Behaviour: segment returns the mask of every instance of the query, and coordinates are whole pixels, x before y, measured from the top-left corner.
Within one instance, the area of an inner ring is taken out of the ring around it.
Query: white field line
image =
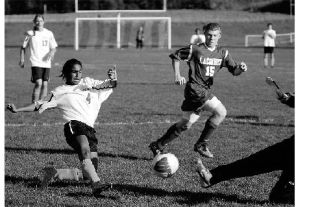
[[[172,124],[176,122],[177,121],[165,120],[163,121],[156,121],[136,122],[98,122],[94,125],[99,126],[112,126],[131,125],[145,125],[164,124]],[[23,123],[19,124],[15,123],[5,123],[5,127],[19,127],[28,126],[33,127],[42,126],[46,126],[50,127],[55,126],[60,126],[65,124],[65,122],[56,122],[52,123]],[[258,120],[248,119],[241,119],[227,118],[226,117],[225,122],[242,123],[253,123],[260,124],[258,123],[265,124],[270,124],[274,123],[274,119],[265,119],[257,121]],[[203,123],[207,120],[201,120],[203,121],[199,121],[197,122]],[[290,125],[287,123],[283,125]]]

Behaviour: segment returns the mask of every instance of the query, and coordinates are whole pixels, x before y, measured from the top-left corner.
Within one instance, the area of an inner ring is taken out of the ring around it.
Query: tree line
[[[266,6],[274,4],[285,3],[284,7],[288,7],[285,5],[291,0],[219,0],[167,0],[167,9],[200,9],[223,10],[249,10],[254,11]],[[5,14],[23,14],[46,13],[69,13],[75,11],[75,0],[5,0]],[[163,0],[78,0],[78,8],[81,10],[127,10],[148,9],[150,10],[155,9],[159,10],[163,9]],[[278,8],[280,6],[274,6]]]

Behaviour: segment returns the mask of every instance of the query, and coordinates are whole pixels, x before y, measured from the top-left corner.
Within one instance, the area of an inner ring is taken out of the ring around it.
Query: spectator
[[[190,44],[200,44],[205,42],[205,36],[202,34],[200,34],[200,29],[198,28],[195,29],[195,34],[192,35],[190,40]]]
[[[273,68],[275,63],[274,51],[276,35],[276,31],[272,29],[272,23],[268,23],[267,26],[267,30],[264,30],[263,33],[262,37],[264,40],[264,66],[265,68],[268,67],[268,61],[269,57],[267,56],[270,56],[270,64],[271,68]]]

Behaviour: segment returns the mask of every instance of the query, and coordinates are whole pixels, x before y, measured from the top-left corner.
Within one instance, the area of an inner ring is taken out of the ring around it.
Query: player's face
[[[74,65],[73,65],[72,69],[68,75],[67,73],[66,80],[66,84],[71,85],[75,85],[79,84],[80,81],[82,77],[82,67],[80,65],[76,64]]]
[[[37,30],[42,29],[44,26],[44,21],[42,17],[37,17],[34,22],[34,24]]]
[[[221,37],[221,31],[218,29],[214,30],[210,30],[205,32],[206,44],[209,47],[215,47],[218,43],[218,41]]]

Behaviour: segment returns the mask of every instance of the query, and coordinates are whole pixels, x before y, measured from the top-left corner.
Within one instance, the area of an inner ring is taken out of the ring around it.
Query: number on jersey
[[[215,66],[207,66],[206,69],[206,76],[212,77],[214,74],[215,70]]]

